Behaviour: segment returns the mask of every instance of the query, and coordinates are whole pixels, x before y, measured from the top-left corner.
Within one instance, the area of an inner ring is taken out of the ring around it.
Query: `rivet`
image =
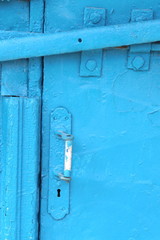
[[[141,68],[141,66],[142,68],[145,62],[144,58],[141,56],[137,56],[133,59],[132,64],[132,66],[137,70]]]
[[[86,64],[86,68],[90,71],[94,71],[97,65],[96,61],[94,60],[88,60]]]
[[[90,21],[94,24],[96,24],[100,22],[102,18],[102,15],[98,13],[94,12],[95,13],[91,13],[90,16]]]
[[[53,115],[53,120],[57,120],[58,118],[58,116],[57,115]]]

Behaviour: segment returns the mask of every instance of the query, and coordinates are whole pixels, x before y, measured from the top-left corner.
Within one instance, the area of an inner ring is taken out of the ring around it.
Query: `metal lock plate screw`
[[[94,71],[97,65],[96,61],[94,60],[88,60],[86,64],[86,68],[90,71]]]
[[[132,66],[137,70],[141,68],[141,66],[142,68],[145,62],[144,58],[140,56],[136,56],[133,60],[132,62]]]
[[[90,21],[94,24],[96,24],[100,22],[102,18],[102,15],[99,13],[94,12],[90,14]]]

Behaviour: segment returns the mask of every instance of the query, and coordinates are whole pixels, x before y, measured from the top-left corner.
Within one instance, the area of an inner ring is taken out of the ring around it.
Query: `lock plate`
[[[54,110],[51,114],[50,129],[50,147],[49,170],[49,180],[48,203],[48,213],[50,213],[53,218],[57,220],[63,219],[68,213],[69,215],[69,201],[70,195],[69,191],[70,187],[70,183],[66,181],[65,181],[60,177],[62,174],[64,170],[64,157],[65,141],[63,141],[59,137],[58,138],[56,133],[59,132],[66,132],[71,135],[71,115],[66,108],[60,107]]]

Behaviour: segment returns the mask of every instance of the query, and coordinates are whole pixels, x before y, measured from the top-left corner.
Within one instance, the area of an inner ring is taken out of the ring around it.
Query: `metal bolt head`
[[[137,70],[138,70],[144,66],[145,61],[143,57],[141,56],[137,56],[133,59],[132,64],[132,66]]]
[[[88,60],[86,64],[86,68],[90,71],[94,71],[96,68],[97,64],[95,60]]]
[[[98,13],[94,12],[90,14],[90,21],[94,24],[96,24],[100,22],[102,18],[102,15]]]

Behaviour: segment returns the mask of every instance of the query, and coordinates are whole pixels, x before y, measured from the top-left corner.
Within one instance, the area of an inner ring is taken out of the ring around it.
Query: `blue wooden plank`
[[[40,58],[32,58],[30,59],[29,60],[29,64],[28,83],[28,93],[29,97],[39,97],[41,96],[42,80],[42,59]],[[39,32],[37,33],[43,32],[43,21],[44,5],[44,1],[42,0],[37,0],[33,1],[30,1],[30,31],[36,33],[34,32]],[[31,34],[33,33],[28,33]]]
[[[39,100],[31,98],[2,98],[1,107],[3,113],[2,120],[2,154],[1,159],[2,163],[1,184],[2,190],[3,188],[1,199],[2,203],[1,220],[2,227],[1,228],[1,239],[12,240],[30,239],[37,240],[38,228],[38,221],[37,217],[39,197],[38,188],[39,190],[38,181],[40,152],[40,117]]]
[[[5,62],[2,64],[1,85],[1,95],[4,96],[27,96],[28,92],[28,61],[23,59],[24,60],[20,60],[9,62]]]
[[[9,2],[6,1],[2,2],[0,0],[0,29],[3,30],[8,30],[23,31],[27,31],[29,26],[29,1],[19,1],[13,0]]]
[[[21,133],[23,140],[23,160],[21,169],[21,177],[22,181],[21,192],[21,227],[19,230],[21,234],[19,239],[26,239],[26,240],[30,239],[37,240],[38,234],[38,218],[37,218],[39,210],[39,185],[38,178],[39,174],[40,158],[40,121],[39,123],[40,117],[40,109],[39,100],[34,98],[28,99],[27,98],[23,100],[21,98],[21,102],[23,102],[23,128]]]
[[[12,32],[13,31],[28,31],[30,22],[29,20],[30,16],[29,10],[30,2],[28,1],[21,1],[13,0],[9,2],[7,1],[0,1],[0,30],[3,31],[3,30]],[[24,61],[13,62],[2,63],[2,80],[3,84],[2,91],[2,95],[21,96],[27,96],[27,74],[28,76],[27,69],[27,64],[28,64],[26,60],[22,60]],[[15,35],[11,33],[11,35],[9,34],[5,34],[11,37],[12,34],[13,38]],[[17,86],[16,84],[17,81]]]
[[[28,96],[31,97],[39,97],[41,96],[42,86],[42,68],[43,64],[42,63],[42,59],[40,58],[30,58],[29,61],[28,72]]]
[[[3,149],[2,154],[2,174],[3,204],[3,210],[2,233],[2,239],[17,239],[17,214],[19,206],[18,205],[18,197],[17,199],[18,191],[18,187],[17,183],[18,179],[18,159],[19,155],[18,148],[18,121],[19,101],[16,97],[15,99],[3,99],[2,106],[3,115],[2,120],[2,125],[3,129],[2,136]]]
[[[38,33],[43,31],[44,13],[43,15],[44,11],[44,1],[42,0],[33,0],[35,1],[30,1],[30,24],[29,28],[31,32]]]

